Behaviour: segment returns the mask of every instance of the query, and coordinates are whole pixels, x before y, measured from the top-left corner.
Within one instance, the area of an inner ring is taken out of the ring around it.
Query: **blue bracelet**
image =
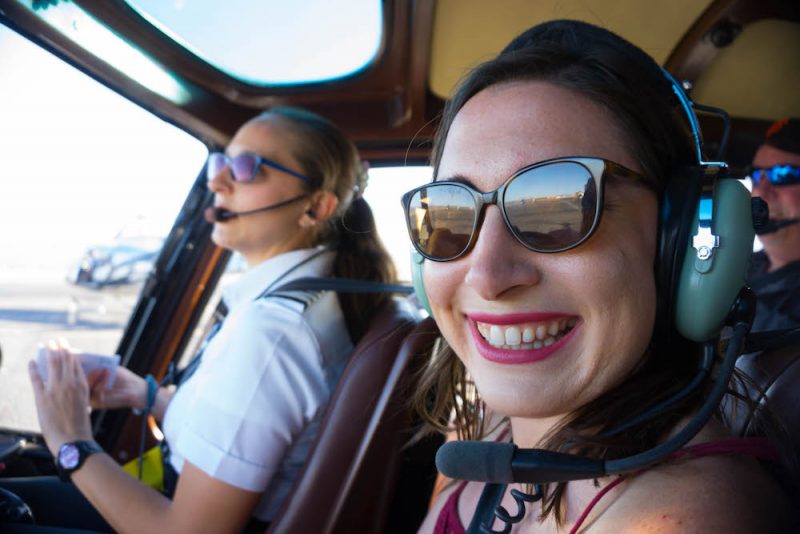
[[[148,387],[146,403],[144,410],[145,414],[149,414],[155,402],[159,385],[157,381],[153,375],[148,373],[145,378]]]
[[[159,386],[158,382],[153,375],[148,373],[145,377],[145,379],[147,386],[147,392],[145,402],[145,407],[142,409],[133,408],[134,415],[149,415],[155,403]]]

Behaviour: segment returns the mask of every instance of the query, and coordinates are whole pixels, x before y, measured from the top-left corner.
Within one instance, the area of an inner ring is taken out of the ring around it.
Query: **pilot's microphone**
[[[243,216],[276,209],[283,207],[308,197],[308,194],[303,194],[275,204],[251,210],[239,212],[233,211],[220,207],[209,207],[204,212],[204,217],[209,223],[225,222],[229,220]]]
[[[759,228],[757,228],[755,233],[758,235],[762,235],[772,233],[783,228],[800,222],[800,218],[794,218],[790,219],[770,219],[764,224]]]
[[[212,223],[219,222],[223,222],[228,220],[239,216],[235,213],[220,207],[208,207],[204,212],[204,217],[208,222]]]
[[[800,222],[800,218],[782,219],[776,219],[770,218],[768,205],[761,197],[753,197],[751,200],[751,210],[753,221],[753,225],[756,235],[763,235],[775,232],[783,228]]]

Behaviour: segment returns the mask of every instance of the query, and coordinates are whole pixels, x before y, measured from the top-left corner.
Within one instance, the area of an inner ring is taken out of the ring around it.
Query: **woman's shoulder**
[[[616,502],[598,518],[598,523],[625,525],[626,529],[639,532],[788,532],[791,525],[796,525],[793,508],[780,486],[767,473],[757,460],[748,455],[729,451],[665,462],[629,478],[626,484],[621,485]]]

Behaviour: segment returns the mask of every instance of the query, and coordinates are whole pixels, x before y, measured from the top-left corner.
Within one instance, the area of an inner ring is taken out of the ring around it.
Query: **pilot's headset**
[[[687,117],[693,138],[697,160],[695,165],[680,168],[669,179],[661,199],[658,244],[656,262],[656,278],[659,294],[655,337],[667,342],[676,332],[687,339],[696,342],[705,342],[718,336],[745,282],[755,234],[750,193],[738,180],[726,179],[728,164],[723,161],[706,161],[703,155],[701,132],[694,108],[718,114],[724,119],[726,132],[729,128],[729,119],[723,111],[694,104],[687,95],[683,87],[671,74],[662,69]],[[418,302],[427,312],[432,313],[423,282],[424,257],[412,247],[411,260],[413,288]],[[722,145],[718,153],[725,153]]]

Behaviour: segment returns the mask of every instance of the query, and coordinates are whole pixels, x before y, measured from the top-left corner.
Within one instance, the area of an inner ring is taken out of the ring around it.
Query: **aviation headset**
[[[696,342],[708,341],[719,334],[740,290],[744,285],[755,236],[750,193],[738,180],[722,179],[728,164],[721,161],[704,161],[701,132],[694,110],[697,106],[690,100],[681,84],[662,68],[688,119],[698,159],[697,165],[681,168],[670,177],[661,198],[656,270],[656,280],[659,294],[655,336],[660,339],[669,340],[673,328],[683,337]],[[423,282],[424,258],[412,248],[411,266],[414,291],[419,304],[432,313]],[[711,190],[703,191],[704,182],[712,181]],[[702,108],[716,112],[725,113],[711,108]]]

